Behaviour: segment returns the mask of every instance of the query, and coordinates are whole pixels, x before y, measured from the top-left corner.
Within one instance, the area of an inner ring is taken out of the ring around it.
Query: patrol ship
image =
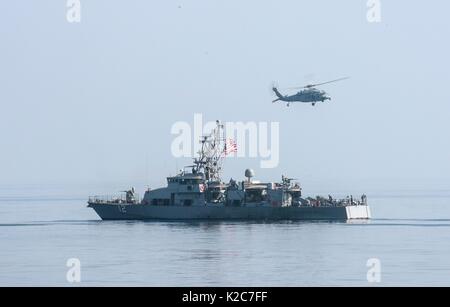
[[[334,199],[330,196],[326,197],[318,196],[314,198],[302,196],[302,189],[298,183],[294,183],[293,179],[282,176],[281,182],[272,182],[264,183],[254,180],[254,173],[250,168],[245,171],[246,179],[239,182],[232,179],[227,183],[221,181],[222,162],[229,150],[224,133],[223,125],[217,120],[216,125],[209,136],[204,136],[201,141],[202,146],[198,157],[194,159],[194,165],[188,166],[178,174],[167,178],[167,187],[146,190],[141,200],[133,188],[116,197],[94,196],[89,197],[88,207],[93,208],[102,220],[331,220],[370,219],[370,211],[365,194],[356,200],[351,197],[343,199]]]

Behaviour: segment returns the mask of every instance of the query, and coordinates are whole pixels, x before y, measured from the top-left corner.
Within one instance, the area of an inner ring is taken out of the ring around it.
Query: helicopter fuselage
[[[312,88],[303,90],[293,95],[283,95],[275,88],[273,89],[278,98],[272,102],[281,101],[287,102],[289,103],[293,102],[312,103],[313,105],[317,102],[323,102],[327,100],[331,100],[331,98],[327,96],[326,92]]]

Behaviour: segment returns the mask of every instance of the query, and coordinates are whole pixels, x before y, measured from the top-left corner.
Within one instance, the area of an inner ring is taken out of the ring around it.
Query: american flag
[[[224,152],[223,152],[225,156],[231,153],[236,153],[237,151],[237,146],[236,142],[232,139],[227,139],[225,143],[225,145]]]

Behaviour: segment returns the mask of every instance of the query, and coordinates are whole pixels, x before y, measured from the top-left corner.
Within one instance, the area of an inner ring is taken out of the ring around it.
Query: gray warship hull
[[[365,205],[352,206],[324,207],[310,207],[306,206],[292,207],[248,207],[244,206],[238,207],[210,205],[190,207],[180,206],[155,206],[147,204],[121,204],[99,203],[89,203],[89,207],[93,208],[102,220],[331,220],[370,219],[370,213],[369,206]]]
[[[142,199],[135,193],[135,188],[124,191],[125,195],[119,196],[91,196],[88,201],[89,207],[94,209],[103,220],[330,220],[370,219],[370,212],[366,196],[362,195],[360,200],[356,199],[351,195],[344,199],[335,199],[330,195],[326,197],[320,196],[303,198],[301,185],[293,179],[282,175],[281,182],[261,182],[254,179],[254,171],[250,169],[245,170],[246,179],[240,182],[230,178],[228,183],[223,182],[221,178],[222,164],[224,157],[235,149],[237,145],[226,141],[223,124],[217,121],[216,128],[212,130],[210,135],[202,136],[201,141],[201,149],[194,161],[194,165],[187,166],[176,175],[167,177],[167,186],[155,189],[147,188]]]

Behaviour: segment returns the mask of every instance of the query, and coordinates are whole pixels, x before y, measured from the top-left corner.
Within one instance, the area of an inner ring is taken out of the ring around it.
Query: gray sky
[[[236,1],[185,0],[171,1],[143,1],[82,0],[81,23],[73,24],[66,22],[66,0],[17,0],[0,2],[0,98],[1,110],[0,133],[0,184],[68,184],[112,182],[159,185],[187,161],[172,158],[170,150],[172,124],[178,120],[192,122],[194,112],[203,113],[205,120],[244,121],[280,121],[280,167],[273,169],[258,169],[259,159],[228,160],[226,176],[241,177],[245,167],[255,168],[259,179],[278,180],[282,173],[297,177],[309,188],[351,189],[373,187],[394,189],[417,188],[448,188],[450,184],[450,110],[449,19],[450,5],[448,1],[382,1],[382,23],[367,23],[365,0],[336,1]],[[349,80],[323,87],[333,98],[332,102],[314,107],[298,104],[290,108],[272,103],[271,85],[273,81],[284,87],[337,78],[351,75]]]

